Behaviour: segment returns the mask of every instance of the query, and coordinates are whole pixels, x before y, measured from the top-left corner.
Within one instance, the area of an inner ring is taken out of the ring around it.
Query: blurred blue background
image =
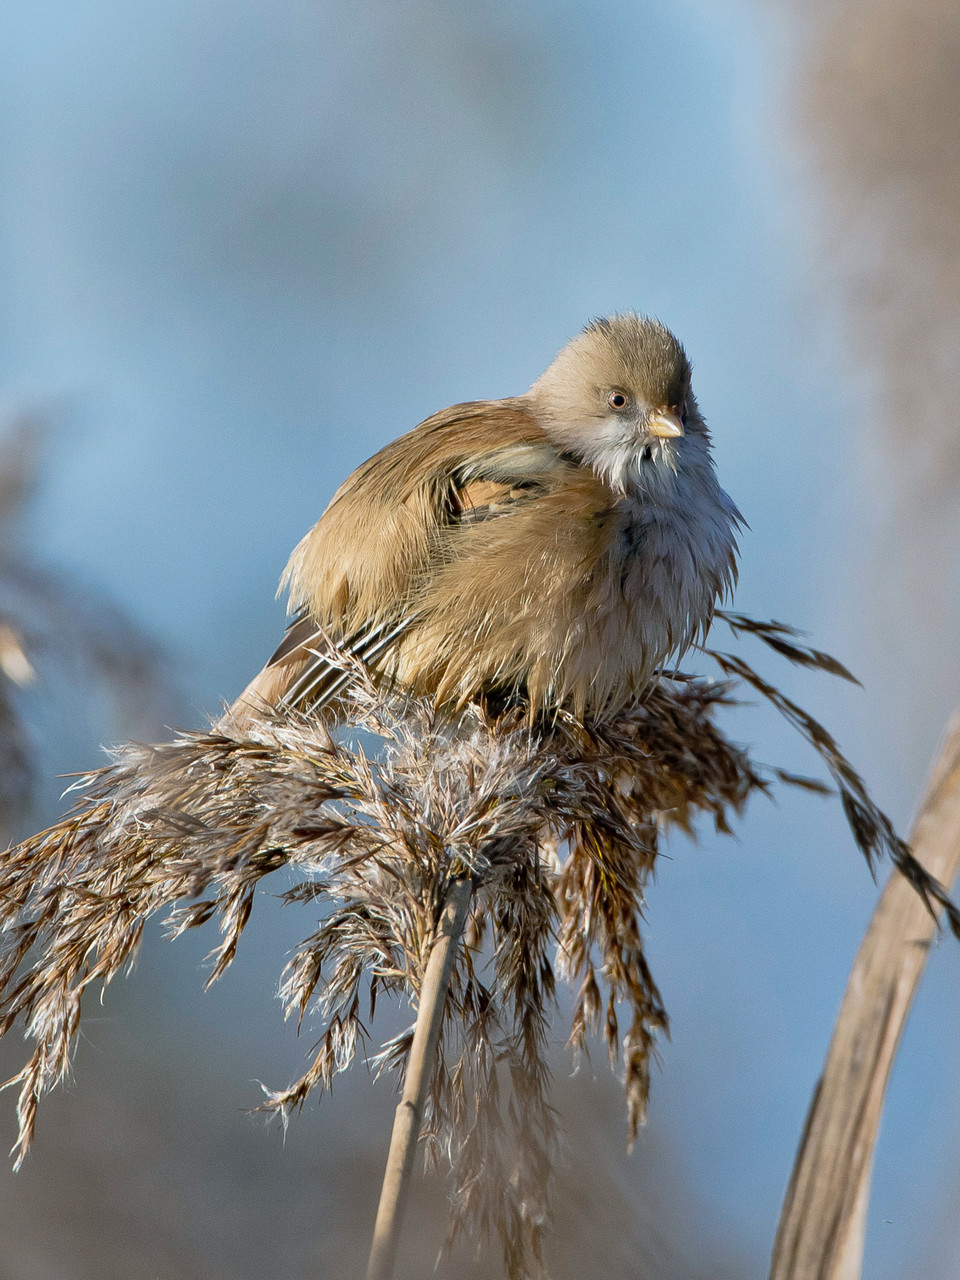
[[[957,691],[957,520],[952,403],[956,322],[942,256],[955,248],[916,212],[936,150],[901,172],[890,161],[946,95],[950,62],[937,61],[915,114],[900,120],[876,106],[887,47],[857,20],[897,34],[901,59],[957,39],[948,8],[928,5],[926,25],[895,26],[912,5],[764,6],[727,0],[333,3],[11,0],[0,12],[0,394],[10,416],[32,410],[49,421],[43,479],[29,514],[27,543],[39,557],[105,589],[169,649],[189,705],[178,723],[197,724],[236,694],[277,642],[284,615],[272,597],[287,554],[353,466],[429,413],[454,401],[519,393],[588,317],[630,307],[660,316],[693,355],[697,394],[713,430],[721,479],[747,517],[738,607],[800,624],[862,676],[863,692],[781,668],[772,654],[755,661],[836,731],[882,803],[905,828]],[[646,938],[674,1028],[655,1078],[649,1130],[628,1162],[602,1060],[560,1090],[571,1117],[594,1116],[596,1177],[638,1211],[624,1275],[762,1275],[797,1140],[849,967],[877,893],[833,803],[787,794],[750,812],[736,839],[673,844],[650,897]],[[302,931],[269,904],[234,973],[201,997],[203,940],[148,948],[136,977],[95,1013],[80,1049],[77,1088],[42,1109],[36,1153],[9,1193],[31,1240],[0,1269],[6,1276],[139,1274],[109,1232],[162,1252],[168,1275],[260,1275],[258,1215],[289,1167],[310,1171],[303,1212],[343,1234],[351,1210],[336,1152],[365,1149],[378,1170],[392,1098],[362,1073],[292,1127],[287,1149],[237,1113],[258,1100],[256,1077],[282,1083],[310,1047],[282,1029],[273,990],[282,955]],[[957,946],[946,940],[934,956],[893,1077],[877,1158],[865,1275],[945,1279],[960,1270]],[[735,723],[762,757],[808,772],[814,764],[770,714],[756,710]],[[77,1179],[107,1215],[79,1258],[69,1203]],[[162,1145],[182,1131],[202,1148],[120,1158],[108,1125]],[[169,1108],[148,1124],[123,1091],[136,1090]],[[117,1180],[151,1205],[118,1210]],[[62,767],[97,763],[92,739]],[[314,1273],[298,1254],[275,1274]],[[642,1212],[675,1186],[654,1222]]]

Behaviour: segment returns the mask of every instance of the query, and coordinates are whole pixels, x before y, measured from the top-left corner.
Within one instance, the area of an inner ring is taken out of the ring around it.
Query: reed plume
[[[375,687],[363,667],[345,654],[331,654],[351,677],[353,737],[333,735],[319,718],[268,712],[241,730],[220,726],[155,746],[126,745],[107,767],[76,780],[76,809],[59,823],[0,855],[0,1034],[20,1020],[36,1047],[20,1074],[18,1164],[32,1140],[40,1096],[68,1073],[85,990],[105,985],[133,962],[147,918],[164,910],[170,936],[214,922],[219,931],[208,982],[231,964],[264,878],[286,868],[283,901],[315,905],[319,923],[290,956],[279,986],[286,1013],[301,1025],[319,1020],[319,1038],[299,1079],[266,1093],[261,1108],[287,1119],[362,1054],[378,1071],[403,1076],[412,1032],[378,1043],[373,1038],[376,1015],[384,1000],[417,1002],[438,920],[455,882],[471,882],[470,917],[454,966],[427,1098],[424,1143],[428,1159],[448,1170],[453,1203],[450,1234],[499,1234],[510,1280],[541,1274],[558,1137],[544,1053],[559,979],[574,987],[569,1042],[577,1054],[599,1037],[624,1079],[629,1140],[645,1117],[654,1047],[669,1021],[644,953],[641,925],[645,891],[664,834],[675,827],[692,833],[703,816],[727,833],[751,796],[779,782],[823,791],[824,783],[760,765],[718,725],[718,713],[746,686],[765,697],[812,743],[840,791],[855,839],[871,862],[887,853],[929,903],[945,906],[955,933],[960,919],[941,888],[916,862],[825,729],[735,655],[710,650],[726,678],[664,677],[643,703],[612,719],[582,722],[564,714],[532,724],[517,711],[496,715],[472,705],[454,721],[427,703]],[[792,661],[848,677],[836,661],[801,644],[790,628],[726,614],[734,633],[750,632]]]

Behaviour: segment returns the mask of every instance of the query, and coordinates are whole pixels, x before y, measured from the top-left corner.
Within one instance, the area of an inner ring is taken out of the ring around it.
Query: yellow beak
[[[646,430],[648,434],[661,438],[672,438],[684,436],[684,428],[681,420],[677,414],[671,410],[663,408],[651,415],[646,424]]]

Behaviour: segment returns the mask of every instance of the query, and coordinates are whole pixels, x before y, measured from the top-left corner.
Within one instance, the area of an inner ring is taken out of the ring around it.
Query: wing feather
[[[459,528],[466,534],[476,524],[511,514],[554,487],[574,463],[554,447],[520,400],[459,404],[429,419],[360,466],[340,487],[320,520],[295,549],[280,584],[289,587],[294,614],[280,646],[227,715],[229,720],[269,703],[310,711],[331,703],[349,683],[350,674],[324,654],[329,639],[373,669],[387,670],[389,652],[419,621],[418,604],[432,575],[456,558]]]
[[[294,551],[283,577],[294,610],[304,606],[316,621],[346,635],[407,613],[407,602],[438,552],[436,533],[460,515],[457,493],[473,480],[486,479],[502,483],[527,482],[554,463],[558,454],[521,400],[459,404],[429,419],[361,465],[341,486],[321,518]]]

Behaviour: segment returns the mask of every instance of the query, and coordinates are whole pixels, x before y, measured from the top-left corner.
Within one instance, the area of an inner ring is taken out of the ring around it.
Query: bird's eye
[[[626,394],[619,390],[612,390],[607,397],[607,403],[613,409],[618,411],[623,409],[627,406],[628,398]]]

